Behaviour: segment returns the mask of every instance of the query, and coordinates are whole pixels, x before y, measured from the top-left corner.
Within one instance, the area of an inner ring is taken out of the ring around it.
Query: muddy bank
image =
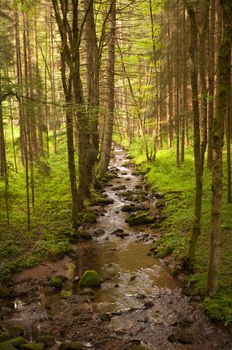
[[[112,179],[107,183],[103,195],[111,199],[108,205],[92,207],[99,215],[96,224],[86,225],[80,230],[88,233],[93,239],[82,240],[75,244],[73,255],[58,262],[46,262],[35,268],[27,270],[15,277],[14,284],[14,298],[3,300],[1,318],[5,327],[16,324],[22,327],[25,336],[30,342],[38,341],[39,336],[49,334],[55,339],[50,349],[60,349],[62,343],[77,340],[81,341],[82,348],[105,350],[114,349],[132,349],[134,344],[142,344],[148,349],[160,350],[173,349],[232,349],[232,340],[230,331],[215,324],[202,312],[198,297],[186,297],[182,291],[182,282],[174,279],[164,264],[151,254],[150,247],[159,236],[159,223],[162,219],[162,199],[160,194],[150,193],[142,176],[137,174],[121,148],[115,147],[111,168]],[[103,277],[101,289],[78,289],[79,278],[86,269],[94,269]],[[52,276],[60,276],[62,280],[62,290],[56,290],[49,286],[49,281]],[[144,217],[150,224],[140,224],[130,221],[128,224],[128,217],[135,221]]]

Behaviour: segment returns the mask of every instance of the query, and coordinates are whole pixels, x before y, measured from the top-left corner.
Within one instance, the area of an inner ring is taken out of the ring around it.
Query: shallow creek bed
[[[194,349],[199,350],[232,349],[232,338],[229,330],[213,322],[202,312],[199,298],[186,296],[182,290],[182,282],[174,279],[163,262],[154,258],[149,248],[159,236],[159,223],[162,219],[162,208],[160,194],[152,193],[148,190],[143,177],[135,172],[124,150],[115,146],[110,168],[113,179],[107,181],[103,195],[110,199],[107,205],[92,207],[98,214],[97,223],[82,226],[83,237],[74,246],[74,254],[56,262],[47,262],[16,275],[14,279],[14,300],[4,304],[1,311],[2,333],[5,327],[12,337],[24,336],[28,344],[14,344],[6,348],[0,346],[3,350],[24,349],[40,350],[47,349],[97,349],[102,350],[141,349],[165,350],[172,349]],[[86,288],[82,289],[78,288],[78,281],[83,272],[92,268],[102,276],[103,282],[101,288],[97,289]],[[49,279],[55,276],[61,277],[61,285],[54,289],[48,284]]]

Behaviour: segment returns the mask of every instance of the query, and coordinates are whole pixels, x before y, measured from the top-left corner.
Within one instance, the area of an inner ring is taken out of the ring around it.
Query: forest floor
[[[11,293],[8,297],[1,299],[1,328],[16,332],[14,335],[24,335],[28,341],[40,343],[41,348],[37,347],[29,349],[94,349],[98,350],[145,349],[159,350],[178,349],[207,350],[217,349],[228,350],[232,348],[231,332],[219,323],[212,322],[202,310],[201,298],[195,295],[189,296],[185,295],[182,288],[185,282],[185,276],[180,275],[178,279],[172,277],[171,271],[167,266],[171,266],[170,259],[155,259],[153,253],[154,246],[160,238],[160,225],[162,224],[164,203],[162,194],[149,190],[143,176],[138,174],[124,151],[116,146],[110,169],[112,179],[106,183],[102,195],[113,200],[110,204],[103,206],[97,205],[91,208],[98,216],[97,222],[85,225],[79,229],[88,240],[82,238],[72,246],[73,252],[59,261],[45,261],[36,267],[28,269],[14,276]],[[78,280],[86,269],[95,269],[103,278],[102,288],[98,289],[78,289]],[[129,225],[126,221],[132,213],[148,215],[153,224]],[[59,276],[62,281],[62,289],[56,290],[49,285],[50,277]],[[72,341],[79,341],[80,343],[70,343]],[[45,340],[44,335],[50,335]],[[46,343],[47,347],[42,346]]]

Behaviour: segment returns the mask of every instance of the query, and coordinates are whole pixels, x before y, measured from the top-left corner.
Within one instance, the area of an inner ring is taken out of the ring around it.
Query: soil
[[[103,195],[113,200],[111,204],[91,208],[100,216],[95,224],[84,225],[81,229],[92,234],[93,240],[81,240],[74,245],[74,254],[56,262],[47,262],[16,275],[14,279],[14,300],[7,300],[3,306],[1,316],[3,324],[17,324],[23,327],[25,336],[31,341],[36,341],[40,335],[53,335],[56,342],[50,349],[55,350],[60,348],[60,344],[68,341],[81,340],[83,349],[114,350],[131,349],[133,345],[140,344],[151,350],[188,349],[195,350],[232,349],[232,339],[230,330],[221,325],[210,320],[202,311],[200,297],[184,296],[182,279],[174,279],[166,265],[164,260],[155,259],[150,250],[151,246],[160,236],[159,225],[154,228],[144,224],[129,226],[125,221],[130,213],[121,210],[126,205],[135,205],[138,214],[145,210],[154,217],[157,224],[162,218],[162,207],[158,205],[162,200],[161,194],[148,191],[143,175],[138,175],[130,161],[125,164],[126,152],[122,149],[115,146],[110,170],[113,177],[106,185]],[[83,272],[88,269],[94,269],[103,277],[101,289],[78,289],[78,281]],[[60,276],[63,282],[63,290],[56,290],[49,287],[49,279],[54,276]]]

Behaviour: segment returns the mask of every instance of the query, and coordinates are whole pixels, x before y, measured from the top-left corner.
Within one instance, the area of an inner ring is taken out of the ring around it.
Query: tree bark
[[[221,229],[221,206],[222,202],[223,180],[222,162],[224,133],[224,124],[225,120],[228,94],[229,87],[230,67],[232,28],[231,22],[232,14],[232,4],[231,0],[221,0],[221,4],[223,13],[223,36],[221,42],[219,51],[218,80],[218,89],[217,102],[215,114],[213,121],[212,144],[213,167],[212,168],[212,191],[211,214],[210,246],[209,264],[208,268],[206,294],[210,297],[214,297],[217,292],[218,286],[219,248]]]

